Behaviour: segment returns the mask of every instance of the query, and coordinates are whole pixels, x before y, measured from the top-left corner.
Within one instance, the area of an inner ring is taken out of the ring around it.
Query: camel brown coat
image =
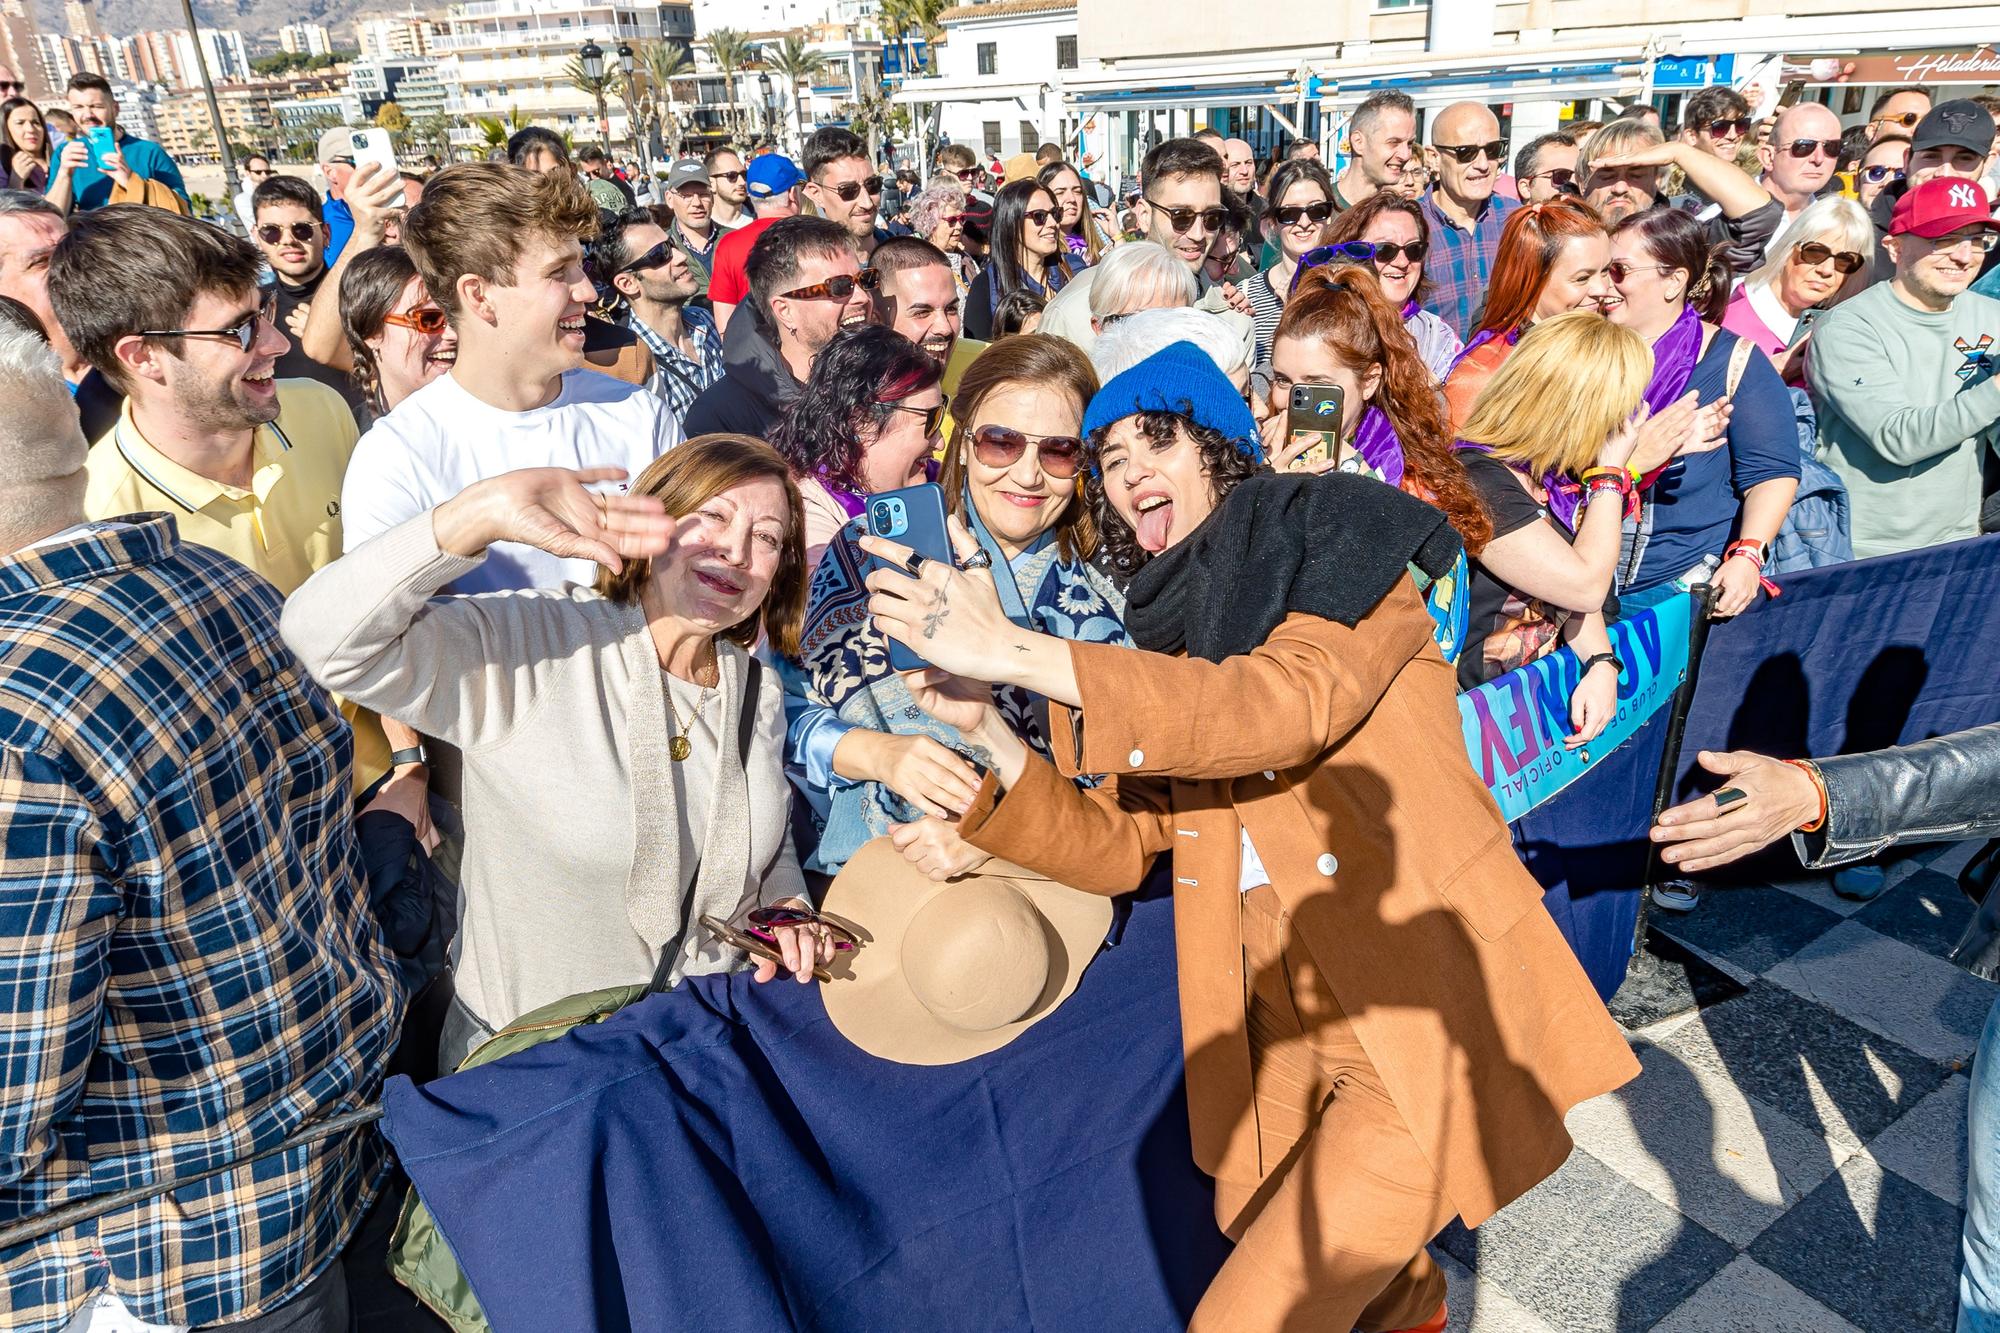
[[[1052,743],[1061,772],[1109,774],[1102,786],[1082,792],[1040,760],[1003,796],[990,777],[960,827],[973,844],[1073,886],[1111,895],[1136,888],[1156,853],[1172,852],[1181,1007],[1194,1160],[1218,1179],[1217,1220],[1234,1236],[1255,1191],[1283,1162],[1260,1156],[1246,1018],[1239,892],[1240,834],[1246,828],[1275,890],[1463,1221],[1474,1226],[1555,1170],[1573,1146],[1562,1122],[1568,1107],[1625,1083],[1639,1066],[1544,908],[1540,889],[1520,865],[1497,807],[1470,767],[1461,737],[1452,671],[1431,643],[1431,621],[1407,578],[1356,626],[1290,615],[1255,652],[1218,663],[1109,646],[1071,644],[1082,708],[1052,718]]]

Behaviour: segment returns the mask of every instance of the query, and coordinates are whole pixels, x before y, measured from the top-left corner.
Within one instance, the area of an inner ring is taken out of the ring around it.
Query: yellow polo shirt
[[[136,429],[128,398],[114,427],[92,445],[88,458],[87,518],[102,519],[143,512],[171,513],[184,540],[224,553],[259,573],[287,597],[312,574],[344,553],[339,501],[344,472],[359,434],[350,409],[333,389],[308,379],[278,381],[279,417],[255,433],[252,485],[244,490],[196,474],[157,451]],[[389,747],[376,716],[341,699],[340,707],[354,728],[357,794],[388,770]]]

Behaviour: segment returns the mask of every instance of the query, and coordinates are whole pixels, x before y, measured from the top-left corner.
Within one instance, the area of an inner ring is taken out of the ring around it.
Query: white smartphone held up
[[[378,163],[380,168],[395,176],[399,169],[389,132],[380,128],[369,128],[364,130],[358,129],[348,132],[354,163],[357,169],[365,163],[372,162]]]

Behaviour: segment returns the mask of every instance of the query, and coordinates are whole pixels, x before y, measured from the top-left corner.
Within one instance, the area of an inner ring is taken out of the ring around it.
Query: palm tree
[[[809,49],[802,34],[790,33],[774,48],[768,46],[764,48],[765,61],[784,81],[791,93],[796,126],[801,142],[805,134],[802,98],[799,93],[799,85],[823,72],[828,64],[823,53]]]
[[[637,89],[627,88],[628,99],[636,95],[634,109],[640,124],[648,127],[664,126],[673,122],[672,106],[674,101],[673,79],[686,77],[692,73],[694,62],[688,49],[679,43],[656,41],[644,43],[637,51]],[[665,147],[670,156],[678,151],[678,143]]]
[[[736,81],[737,74],[757,60],[756,50],[742,31],[729,28],[719,28],[712,31],[707,38],[711,57],[724,79],[728,104],[726,118],[731,125],[733,136],[739,139],[743,136]]]
[[[505,118],[488,115],[471,116],[472,127],[479,131],[481,142],[488,149],[505,147],[512,134],[532,123],[530,118],[523,115],[517,107],[510,107]]]

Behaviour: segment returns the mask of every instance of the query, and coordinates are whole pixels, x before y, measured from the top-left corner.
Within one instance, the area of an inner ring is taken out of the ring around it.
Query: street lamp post
[[[182,0],[183,15],[187,30],[195,45],[197,67],[200,75],[207,106],[218,144],[228,200],[234,200],[240,188],[236,165],[208,65],[208,55],[189,0]],[[231,206],[222,210],[227,218],[236,219],[235,208]]]
[[[596,87],[595,98],[601,144],[609,154],[608,117],[601,79],[604,71],[604,51],[592,39],[587,39],[579,52],[579,59],[586,77]]]
[[[768,73],[760,73],[758,79],[763,113],[765,136],[776,142],[774,100],[772,82]]]

